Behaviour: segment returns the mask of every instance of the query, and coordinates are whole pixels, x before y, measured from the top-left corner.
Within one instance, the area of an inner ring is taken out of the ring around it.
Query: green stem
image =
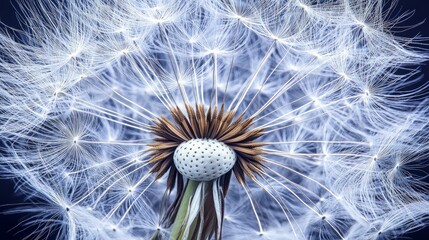
[[[175,220],[173,224],[173,228],[170,235],[170,240],[181,240],[182,237],[184,233],[185,228],[183,226],[187,214],[190,201],[191,197],[193,197],[196,190],[200,182],[191,180],[188,180],[188,182],[182,199],[181,200],[180,204]]]

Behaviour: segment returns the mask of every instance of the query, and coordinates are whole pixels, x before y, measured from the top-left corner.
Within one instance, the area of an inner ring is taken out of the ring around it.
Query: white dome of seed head
[[[236,161],[236,155],[233,149],[224,143],[213,139],[194,139],[181,143],[176,149],[174,155],[174,163],[177,169],[181,174],[189,179],[197,181],[209,181],[220,177],[232,169]]]

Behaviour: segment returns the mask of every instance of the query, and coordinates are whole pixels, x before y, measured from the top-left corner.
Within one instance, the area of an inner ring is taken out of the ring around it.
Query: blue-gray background
[[[9,180],[0,180],[0,235],[0,240],[12,240],[25,238],[32,230],[31,228],[23,230],[21,226],[16,227],[19,222],[27,217],[26,215],[7,215],[1,214],[1,212],[10,207],[10,204],[19,204],[24,202],[23,197],[15,193],[14,182]],[[429,37],[429,0],[399,0],[397,11],[411,10],[415,10],[414,16],[408,23],[409,26],[421,21],[427,20],[419,26],[403,34],[406,36],[414,36],[419,33],[423,36]],[[16,18],[15,10],[17,0],[0,0],[0,21],[5,24],[12,27],[20,28]],[[405,235],[402,239],[429,240],[429,227],[427,227],[418,231]],[[422,66],[422,71],[424,75],[423,81],[429,81],[429,62]],[[429,44],[429,39],[427,43]]]

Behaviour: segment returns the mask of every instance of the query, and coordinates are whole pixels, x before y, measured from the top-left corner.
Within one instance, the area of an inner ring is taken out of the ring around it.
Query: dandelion
[[[428,216],[429,198],[423,172],[428,150],[427,103],[424,86],[416,88],[415,67],[427,59],[418,38],[409,39],[395,35],[395,26],[411,15],[406,13],[394,19],[389,18],[394,7],[377,0],[343,0],[339,1],[281,0],[248,1],[242,0],[205,1],[165,0],[94,0],[42,1],[21,2],[24,31],[5,29],[0,36],[1,59],[0,66],[0,132],[2,141],[1,174],[18,180],[20,192],[28,195],[31,205],[10,210],[10,212],[29,212],[33,215],[22,223],[37,226],[29,238],[86,239],[389,239],[424,226]]]

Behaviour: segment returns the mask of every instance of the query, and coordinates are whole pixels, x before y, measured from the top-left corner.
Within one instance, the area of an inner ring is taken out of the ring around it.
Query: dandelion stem
[[[184,222],[185,224],[187,216],[188,215],[190,202],[200,182],[191,180],[188,180],[188,182],[182,199],[174,222],[172,232],[171,230],[170,240],[181,240],[185,230]],[[191,232],[189,235],[192,236]],[[191,229],[192,233],[193,229]]]

